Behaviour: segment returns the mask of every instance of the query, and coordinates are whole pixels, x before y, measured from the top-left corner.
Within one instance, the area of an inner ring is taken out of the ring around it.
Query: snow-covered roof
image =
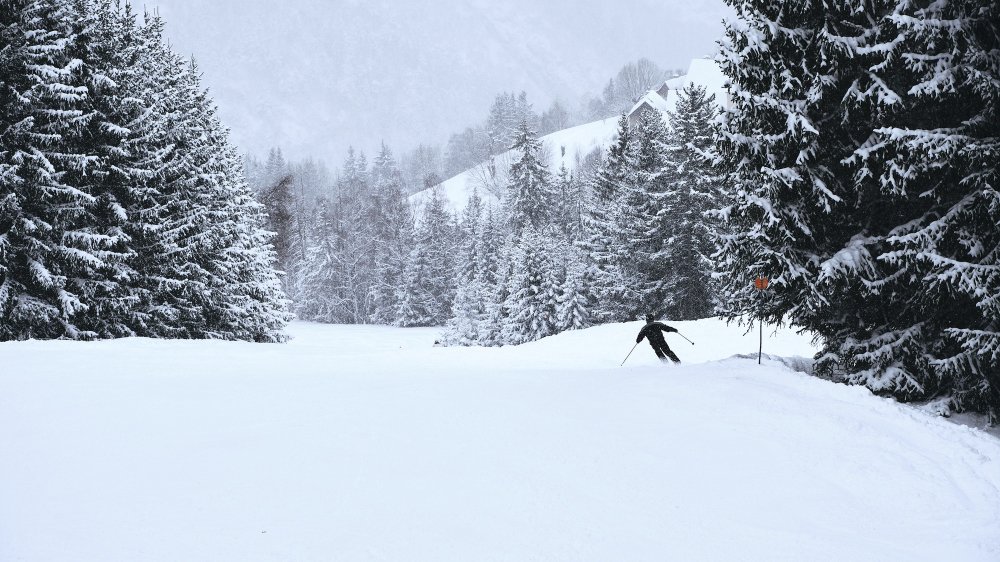
[[[668,79],[663,83],[667,86],[672,90],[682,87],[685,83],[686,78],[685,74]]]
[[[725,87],[728,79],[723,73],[721,68],[715,60],[710,58],[704,58],[700,59],[693,59],[688,72],[685,78],[684,86],[690,83],[705,87],[709,95],[715,94],[716,102],[723,106],[728,105],[728,93]]]
[[[664,113],[675,109],[678,99],[678,92],[688,85],[692,83],[705,87],[709,95],[715,95],[716,102],[723,106],[728,106],[728,93],[725,87],[727,79],[716,61],[710,58],[692,59],[687,74],[669,79],[655,90],[651,90],[638,100],[629,112],[629,116],[635,113],[644,103]],[[668,88],[666,99],[658,93],[665,84]]]
[[[649,91],[641,98],[637,102],[629,111],[629,115],[634,114],[641,106],[646,105],[663,113],[664,113],[673,107],[661,96],[655,91]]]

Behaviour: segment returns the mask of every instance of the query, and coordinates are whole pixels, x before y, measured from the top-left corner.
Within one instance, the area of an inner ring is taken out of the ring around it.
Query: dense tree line
[[[758,1],[729,2],[738,14],[723,44],[723,68],[731,80],[732,110],[725,116],[718,150],[736,201],[725,213],[728,219],[721,256],[727,316],[761,316],[773,322],[789,322],[815,333],[824,347],[816,365],[821,374],[905,400],[938,400],[942,410],[988,411],[994,424],[1000,417],[1000,115],[1000,4],[975,0],[930,3],[893,0],[822,2],[810,0],[783,2]],[[749,283],[756,275],[770,276],[773,286],[762,302]]]
[[[660,115],[648,114],[635,126],[622,116],[616,141],[592,177],[577,177],[562,168],[555,176],[545,166],[539,141],[525,122],[519,127],[512,147],[515,153],[500,207],[483,214],[480,200],[473,197],[460,222],[463,244],[456,267],[458,283],[456,306],[445,336],[446,342],[489,345],[520,343],[598,322],[634,320],[647,312],[679,319],[692,319],[712,315],[717,301],[715,284],[711,281],[714,221],[707,212],[721,205],[722,185],[705,152],[712,144],[716,105],[701,87],[690,86],[680,94],[684,119],[673,119],[669,127]]]
[[[127,5],[107,0],[13,0],[0,3],[0,340],[35,338],[87,339],[132,336],[241,339],[255,341],[281,341],[287,304],[273,267],[274,253],[263,225],[265,214],[245,184],[241,163],[202,85],[197,66],[173,53],[162,36],[163,20],[149,15],[140,23]]]
[[[496,138],[475,157],[487,159],[508,133],[512,151],[495,208],[474,197],[459,217],[451,217],[437,195],[399,240],[407,259],[395,262],[401,281],[380,299],[392,303],[392,322],[401,325],[447,325],[447,343],[493,345],[524,342],[589,323],[632,320],[644,312],[680,320],[720,313],[730,319],[786,322],[814,333],[822,346],[816,365],[818,374],[904,400],[935,400],[942,411],[975,410],[1000,416],[1000,265],[1000,199],[998,195],[1000,64],[997,4],[966,1],[920,5],[894,0],[831,3],[812,0],[778,3],[761,0],[733,4],[737,14],[722,45],[722,67],[730,79],[729,109],[721,113],[701,88],[687,87],[667,122],[648,115],[631,125],[622,118],[617,138],[592,175],[549,170],[535,130],[546,115],[511,120],[499,109],[490,122]],[[756,276],[769,277],[772,287],[762,294],[752,287]],[[497,108],[518,108],[518,96],[500,96]],[[476,143],[474,134],[454,144]]]
[[[715,223],[706,213],[720,204],[720,182],[704,152],[712,141],[717,106],[701,87],[684,89],[672,127],[660,116],[648,115],[636,126],[621,117],[618,140],[595,170],[550,170],[535,128],[538,122],[524,96],[501,95],[492,121],[498,139],[511,135],[507,149],[514,154],[506,172],[499,205],[488,205],[476,194],[458,216],[453,216],[443,196],[435,190],[416,217],[408,207],[406,181],[390,151],[384,147],[370,166],[365,155],[350,152],[336,179],[317,191],[301,186],[295,167],[273,150],[265,163],[254,165],[256,191],[268,210],[285,286],[301,318],[336,323],[378,323],[405,326],[447,326],[443,341],[452,344],[502,345],[525,342],[597,322],[633,320],[647,312],[683,319],[711,316],[717,300],[709,256],[715,248],[711,237]],[[520,122],[515,126],[502,108],[520,108]]]

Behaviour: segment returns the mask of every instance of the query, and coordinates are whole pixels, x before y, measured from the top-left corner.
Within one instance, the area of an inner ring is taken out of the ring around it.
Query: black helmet
[[[650,313],[645,315],[645,321],[648,323],[652,323],[655,319],[654,315]]]

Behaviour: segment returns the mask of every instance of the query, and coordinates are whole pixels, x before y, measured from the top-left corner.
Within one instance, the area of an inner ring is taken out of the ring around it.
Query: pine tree
[[[642,113],[633,133],[634,151],[633,161],[635,182],[621,191],[614,218],[617,230],[617,243],[621,257],[620,265],[625,281],[623,305],[629,320],[651,313],[662,318],[673,298],[669,282],[674,265],[663,259],[658,259],[657,251],[669,234],[660,225],[675,218],[664,214],[665,199],[670,196],[667,190],[665,150],[668,134],[662,115],[656,112]]]
[[[609,147],[607,154],[592,181],[590,196],[587,201],[583,218],[585,238],[581,245],[592,265],[592,293],[595,299],[594,317],[599,321],[605,322],[630,320],[629,311],[625,310],[625,300],[623,292],[626,281],[623,270],[623,262],[631,258],[622,251],[617,222],[618,208],[624,191],[635,184],[634,152],[631,132],[627,116],[622,115],[619,121],[618,132],[615,143]]]
[[[511,257],[512,272],[507,281],[506,297],[503,305],[507,312],[502,327],[503,343],[514,345],[537,340],[556,333],[558,300],[561,281],[557,276],[557,268],[552,256],[551,237],[538,232],[529,226],[521,234],[514,245]]]
[[[580,181],[562,164],[555,182],[555,188],[553,192],[553,221],[568,240],[576,241],[580,238],[582,230],[583,196]]]
[[[547,225],[550,221],[553,195],[551,190],[549,173],[541,159],[541,144],[526,123],[522,122],[516,131],[514,143],[511,149],[519,153],[519,157],[511,166],[507,191],[505,195],[505,204],[513,233],[518,234],[524,229],[529,227],[537,230]]]
[[[593,305],[589,289],[590,283],[587,264],[583,253],[578,249],[568,245],[559,249],[559,256],[563,259],[562,270],[559,276],[562,281],[558,293],[555,328],[556,332],[586,328],[592,326],[592,319],[591,310]]]
[[[487,293],[486,279],[488,278],[486,254],[490,251],[485,247],[484,229],[489,218],[484,216],[483,202],[475,188],[463,212],[459,226],[458,254],[455,263],[456,294],[452,309],[452,316],[448,321],[442,338],[445,343],[451,345],[475,345],[481,343],[486,339],[484,325],[488,316]]]
[[[451,316],[451,311],[455,290],[453,255],[454,228],[443,197],[438,190],[433,190],[431,198],[426,205],[417,229],[413,248],[408,258],[402,284],[397,315],[397,324],[401,326],[443,326]]]
[[[371,173],[372,192],[369,199],[366,220],[370,223],[372,231],[372,306],[371,321],[381,324],[393,324],[398,307],[398,293],[402,283],[407,258],[411,249],[413,219],[404,193],[402,176],[389,149],[383,144],[381,151],[374,161]]]
[[[260,341],[278,341],[287,316],[271,263],[272,255],[258,220],[260,216],[240,179],[243,175],[210,100],[200,86],[197,69],[173,54],[162,40],[162,21],[151,17],[140,27],[129,7],[107,0],[5,2],[0,63],[4,69],[2,90],[5,100],[0,141],[0,201],[0,312],[4,317],[2,339],[33,337],[104,338],[130,335],[237,338]]]
[[[836,315],[820,366],[828,372],[846,372],[847,380],[904,399],[948,398],[950,409],[988,412],[993,423],[1000,423],[1000,277],[1000,200],[997,189],[1000,171],[1000,5],[968,0],[924,5],[898,1],[891,4],[892,11],[882,19],[875,54],[878,62],[874,76],[856,78],[847,94],[854,112],[872,117],[871,134],[848,160],[862,201],[871,201],[880,223],[876,229],[866,224],[827,265],[825,284],[840,288],[846,276],[857,275],[865,288],[862,305],[869,310],[830,311]],[[858,253],[858,273],[850,273],[843,253]]]
[[[997,208],[995,195],[997,122],[997,6],[969,1],[923,5],[886,0],[875,4],[798,2],[793,10],[761,2],[738,3],[739,21],[729,28],[722,67],[732,80],[733,110],[725,118],[720,149],[732,171],[734,202],[727,214],[733,233],[725,239],[722,251],[730,316],[759,315],[776,322],[785,318],[820,335],[825,345],[817,367],[827,375],[904,399],[952,398],[952,407],[998,412],[996,309]],[[754,275],[770,275],[774,291],[762,305],[757,304],[749,284]]]
[[[72,2],[66,6],[76,40],[68,44],[68,54],[79,62],[75,74],[86,89],[85,103],[89,116],[78,124],[77,146],[62,148],[67,153],[87,154],[89,162],[85,169],[73,170],[62,177],[63,181],[92,196],[90,204],[73,215],[67,227],[88,233],[86,250],[100,259],[100,263],[88,260],[66,270],[66,275],[73,279],[85,306],[73,321],[91,337],[121,337],[143,333],[142,311],[136,306],[139,300],[134,284],[139,274],[132,262],[135,255],[132,244],[146,228],[139,213],[149,205],[131,154],[132,123],[143,108],[137,97],[135,64],[139,55],[135,20],[131,10],[114,6],[109,0]]]
[[[93,271],[106,267],[97,250],[100,245],[99,235],[90,230],[84,218],[97,201],[90,192],[73,184],[96,161],[96,155],[88,150],[81,132],[94,117],[80,68],[82,61],[74,56],[82,40],[73,30],[80,15],[62,2],[25,1],[3,2],[0,11],[0,150],[0,340],[62,337],[77,338],[98,336],[76,326],[76,316],[87,309],[86,294],[92,290]]]
[[[485,319],[479,330],[479,343],[488,346],[499,346],[504,344],[502,329],[507,317],[508,312],[504,305],[507,297],[507,282],[512,272],[513,266],[510,258],[514,245],[514,238],[506,233],[506,227],[500,223],[502,213],[490,206],[486,211],[480,234],[477,272],[482,282]]]
[[[282,282],[285,293],[292,295],[297,282],[296,277],[304,251],[299,244],[299,221],[301,217],[295,212],[302,207],[296,196],[296,178],[292,173],[279,148],[272,148],[264,165],[260,179],[260,185],[256,187],[257,200],[264,205],[266,214],[265,229],[274,233],[272,243],[276,257],[276,268],[283,273]]]
[[[344,297],[339,285],[339,275],[340,271],[338,246],[340,242],[338,234],[338,220],[333,207],[326,198],[321,198],[317,204],[317,218],[302,267],[302,285],[296,305],[296,311],[300,318],[309,320],[334,323],[341,321]]]
[[[197,244],[213,220],[208,214],[209,198],[190,181],[199,174],[199,162],[209,161],[207,156],[200,159],[194,155],[204,153],[196,141],[199,133],[193,129],[193,102],[195,94],[187,77],[185,62],[169,50],[162,36],[164,23],[161,19],[147,14],[145,23],[139,30],[139,50],[135,63],[138,70],[134,99],[141,100],[141,111],[129,127],[133,134],[128,147],[135,161],[132,175],[143,189],[142,205],[134,214],[133,224],[140,223],[144,226],[135,233],[132,243],[135,253],[133,260],[135,269],[140,272],[136,284],[144,334],[158,337],[207,337],[205,303],[211,300],[208,296],[211,275],[196,258],[201,252]]]
[[[714,141],[713,121],[718,111],[713,96],[707,96],[705,88],[691,84],[678,93],[677,107],[670,114],[670,130],[665,157],[664,181],[665,189],[659,194],[658,213],[654,225],[654,251],[652,259],[663,276],[653,280],[652,292],[664,296],[656,299],[667,306],[663,309],[652,308],[654,314],[680,320],[692,320],[712,316],[717,301],[712,274],[714,267],[712,256],[716,249],[713,238],[718,229],[709,212],[722,205],[721,178],[710,159]]]

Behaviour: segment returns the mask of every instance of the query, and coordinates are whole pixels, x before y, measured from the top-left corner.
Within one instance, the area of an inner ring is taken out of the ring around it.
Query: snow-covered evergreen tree
[[[553,192],[552,210],[553,222],[568,240],[576,241],[581,238],[584,195],[581,182],[563,163],[556,177]]]
[[[719,110],[713,96],[708,96],[704,87],[690,84],[678,93],[677,105],[669,115],[670,128],[663,172],[664,190],[657,194],[658,214],[655,220],[654,251],[652,259],[661,275],[652,279],[652,291],[656,300],[666,305],[664,309],[651,308],[655,314],[678,320],[691,320],[712,316],[717,303],[715,284],[712,278],[714,267],[712,256],[716,249],[713,238],[719,228],[709,213],[722,205],[722,177],[713,165],[710,154],[714,146],[714,119]]]
[[[340,323],[364,323],[370,321],[373,308],[372,291],[374,244],[373,240],[374,224],[366,220],[368,189],[368,173],[366,159],[350,149],[336,185],[336,193],[332,199],[320,201],[317,222],[307,255],[302,267],[303,289],[297,302],[297,311],[301,317],[321,322]]]
[[[139,26],[129,7],[109,0],[4,2],[0,45],[4,103],[0,133],[0,264],[0,339],[35,337],[93,338],[131,335],[236,338],[260,341],[279,341],[286,318],[284,299],[276,284],[272,251],[261,228],[260,215],[241,179],[243,174],[209,98],[199,84],[198,69],[172,53],[162,38],[162,21],[152,16]]]
[[[592,268],[591,275],[592,280],[591,291],[595,299],[593,314],[596,320],[604,322],[629,320],[630,311],[626,311],[623,291],[626,281],[621,263],[629,258],[622,249],[617,219],[620,215],[618,209],[624,191],[635,184],[634,152],[630,127],[627,116],[622,115],[619,121],[617,137],[593,178],[583,218],[585,235],[581,245],[587,255]]]
[[[293,295],[297,282],[296,276],[301,264],[304,252],[300,243],[299,228],[301,202],[296,199],[296,180],[282,154],[280,148],[272,148],[268,155],[255,188],[257,200],[264,205],[266,213],[265,229],[274,233],[272,241],[276,257],[276,266],[283,274],[283,286],[287,294]]]
[[[479,344],[490,346],[504,345],[502,330],[508,312],[504,306],[507,296],[507,281],[511,275],[513,266],[510,256],[514,246],[514,238],[506,233],[506,225],[501,224],[502,213],[490,206],[486,211],[480,234],[477,272],[480,277],[484,294],[485,320],[479,331]]]
[[[435,189],[425,207],[415,235],[414,246],[408,258],[400,291],[396,323],[400,326],[442,326],[451,316],[451,308],[456,287],[454,276],[454,227],[452,218],[439,191]]]
[[[65,2],[37,1],[14,1],[0,5],[0,211],[0,340],[32,338],[93,337],[100,335],[77,327],[77,316],[88,309],[87,299],[100,270],[109,265],[100,257],[101,236],[87,220],[98,201],[89,189],[75,184],[98,159],[82,133],[94,117],[80,57],[84,39],[77,34],[82,15]]]
[[[560,274],[561,281],[556,308],[556,323],[555,328],[557,332],[586,328],[592,326],[592,317],[591,312],[593,305],[589,287],[590,286],[588,269],[584,254],[577,248],[567,245],[560,249],[560,256],[563,261],[562,270]]]
[[[529,226],[521,232],[511,254],[512,272],[507,281],[506,296],[503,305],[507,312],[501,330],[504,343],[514,345],[536,340],[556,333],[560,281],[557,266],[553,258],[551,235],[542,234]]]
[[[404,193],[402,176],[388,147],[384,145],[374,161],[371,172],[371,193],[365,220],[370,223],[372,235],[372,304],[371,321],[381,324],[395,323],[398,306],[398,294],[401,286],[412,239],[413,219]]]
[[[551,185],[550,175],[541,157],[541,144],[526,122],[522,122],[516,131],[514,143],[511,149],[518,153],[517,158],[511,166],[509,174],[509,182],[505,196],[504,205],[509,217],[511,230],[516,234],[529,227],[538,230],[549,224],[551,217],[553,195]]]
[[[455,299],[452,309],[452,317],[448,320],[442,339],[448,345],[472,345],[478,343],[481,337],[480,330],[486,318],[485,288],[483,284],[483,276],[480,269],[483,263],[482,253],[483,203],[475,188],[462,214],[458,229],[458,253],[455,260],[455,277],[457,285]]]
[[[337,232],[338,226],[335,211],[327,199],[321,198],[317,205],[317,217],[302,267],[301,288],[295,309],[300,318],[324,322],[339,322],[341,317],[340,311],[343,306],[343,296],[338,285],[339,281],[338,246],[340,241]]]
[[[649,313],[664,318],[673,299],[672,287],[669,281],[676,265],[656,253],[667,242],[672,234],[668,227],[675,218],[666,213],[664,207],[669,196],[666,163],[667,128],[662,115],[657,112],[646,112],[641,115],[633,132],[634,184],[624,186],[614,215],[620,259],[619,265],[625,282],[622,295],[626,319],[635,319]]]
[[[786,318],[819,334],[826,345],[818,365],[826,374],[904,399],[951,398],[953,407],[999,411],[996,317],[998,233],[997,176],[998,98],[997,4],[971,1],[923,4],[887,0],[873,3],[804,1],[779,5],[766,2],[732,2],[740,18],[729,26],[721,63],[732,82],[733,110],[724,117],[720,147],[731,172],[735,200],[728,212],[730,229],[722,250],[730,315],[761,315],[776,322]],[[755,275],[771,276],[773,293],[760,305],[749,284]]]

